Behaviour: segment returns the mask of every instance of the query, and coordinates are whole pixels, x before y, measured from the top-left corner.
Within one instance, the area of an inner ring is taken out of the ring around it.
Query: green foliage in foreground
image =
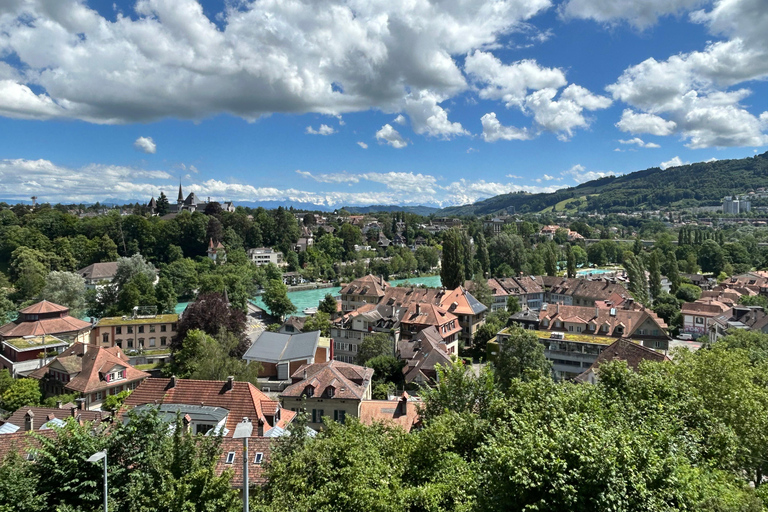
[[[80,425],[70,419],[65,426],[57,430],[55,439],[37,435],[41,445],[33,465],[13,453],[0,462],[0,511],[42,512],[47,511],[100,511],[103,497],[103,463],[89,463],[86,459],[95,452],[106,449],[108,454],[108,469],[110,510],[132,512],[167,511],[180,512],[235,511],[241,509],[238,495],[230,486],[231,473],[227,472],[218,477],[215,470],[220,450],[220,438],[190,435],[178,427],[169,433],[168,424],[158,418],[157,413],[151,412],[138,417],[133,416],[127,426],[120,423],[107,427],[103,424],[96,429],[111,429],[109,433],[99,430],[94,434],[92,424]]]
[[[460,363],[441,369],[437,387],[424,392],[423,429],[406,434],[397,428],[380,425],[369,427],[350,419],[345,426],[329,421],[326,430],[314,438],[302,437],[296,429],[289,443],[281,441],[267,470],[271,481],[252,498],[254,511],[552,511],[577,510],[656,511],[762,511],[767,487],[749,488],[760,484],[768,455],[768,390],[768,372],[760,355],[768,342],[749,338],[725,342],[711,350],[679,354],[674,363],[646,363],[635,374],[623,361],[602,365],[598,385],[557,384],[545,377],[511,380],[503,392],[489,367],[477,375]]]

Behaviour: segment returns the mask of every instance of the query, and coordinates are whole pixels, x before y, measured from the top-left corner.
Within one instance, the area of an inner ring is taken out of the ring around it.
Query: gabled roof
[[[667,326],[652,310],[632,304],[631,309],[628,302],[627,307],[618,308],[614,307],[606,308],[587,306],[574,306],[558,304],[550,304],[546,309],[542,309],[539,313],[540,329],[549,330],[556,330],[555,321],[589,324],[593,323],[601,327],[605,324],[609,326],[608,335],[618,334],[615,330],[620,326],[624,328],[622,336],[631,338],[635,336],[637,330],[649,320],[658,327],[659,332],[658,337],[666,337],[665,330]],[[545,318],[549,321],[549,325],[544,325]],[[591,334],[605,334],[600,331]]]
[[[376,296],[380,298],[384,296],[387,289],[391,288],[391,285],[381,277],[380,277],[369,274],[366,276],[356,279],[345,286],[344,285],[339,293],[342,295],[348,295],[352,294],[357,295],[361,295]]]
[[[301,366],[291,377],[296,382],[284,390],[279,396],[284,397],[301,397],[309,384],[314,388],[314,396],[319,397],[325,394],[327,387],[334,387],[334,399],[345,399],[362,400],[371,381],[374,371],[373,369],[338,361],[332,360],[324,363],[306,364]]]
[[[398,426],[409,432],[419,421],[419,409],[416,403],[408,400],[408,394],[403,392],[403,396],[395,400],[365,400],[361,403],[360,412],[360,422],[364,424],[370,425],[374,423],[381,423]]]
[[[127,410],[141,405],[152,404],[160,405],[165,404],[192,405],[225,408],[229,413],[225,426],[229,431],[228,435],[233,434],[237,423],[247,416],[255,423],[257,417],[263,422],[264,432],[275,425],[267,421],[266,416],[273,416],[280,406],[249,382],[210,381],[169,378],[149,378],[140,384],[126,400],[120,413],[121,417]],[[281,410],[281,418],[277,426],[285,426],[296,414],[290,411]]]
[[[661,353],[624,338],[620,338],[604,349],[595,361],[590,368],[576,378],[580,381],[586,381],[589,372],[596,372],[600,365],[607,362],[618,360],[626,361],[630,369],[636,371],[642,361],[647,360],[659,362],[671,360],[667,356]]]
[[[117,262],[102,262],[100,263],[95,263],[77,271],[77,273],[86,279],[98,280],[101,279],[111,279],[117,274]]]
[[[221,452],[216,467],[216,473],[220,475],[227,470],[231,470],[233,474],[230,484],[235,489],[243,489],[243,440],[225,436],[221,444]],[[267,479],[265,467],[271,459],[271,446],[272,438],[253,436],[248,438],[248,453],[249,459],[248,463],[249,483],[253,485],[262,485],[266,483]],[[228,464],[227,459],[230,452],[235,452],[234,460]],[[256,457],[261,452],[261,461],[257,464]]]
[[[79,420],[99,423],[112,415],[109,412],[84,410],[74,407],[67,408],[65,407],[60,408],[36,407],[26,406],[19,409],[6,419],[6,423],[8,423],[19,426],[22,431],[25,426],[25,416],[30,412],[32,413],[34,420],[33,426],[35,430],[39,430],[49,421],[55,418],[61,420],[65,420],[71,416]]]
[[[440,327],[454,321],[454,328],[443,332],[442,328],[438,330],[443,338],[447,338],[457,332],[461,331],[461,327],[456,316],[445,309],[433,304],[425,303],[413,303],[409,305],[407,310],[401,321],[401,324],[410,325],[431,326]]]
[[[454,314],[471,315],[477,315],[487,310],[487,307],[481,303],[476,299],[467,291],[461,285],[455,289],[445,294],[441,299],[440,306]]]
[[[242,359],[264,362],[275,363],[300,359],[309,359],[314,357],[320,337],[320,331],[295,334],[287,334],[270,332],[265,330],[261,332],[244,355]]]
[[[22,310],[18,319],[0,327],[0,336],[7,338],[15,338],[27,336],[60,335],[84,331],[91,328],[91,324],[68,315],[69,308],[43,300]],[[25,315],[42,315],[36,320],[24,320]]]
[[[61,367],[71,374],[76,373],[65,386],[66,390],[84,393],[89,393],[132,382],[140,381],[147,378],[149,374],[134,368],[128,363],[128,359],[119,347],[104,348],[78,342],[69,347],[45,366],[31,373],[30,377],[43,380],[48,374],[50,369]],[[116,364],[125,367],[126,378],[107,383],[104,377],[106,369],[114,368]]]
[[[431,382],[436,380],[436,366],[441,365],[450,365],[452,361],[451,357],[447,352],[445,344],[434,326],[422,331],[410,341],[402,340],[398,344],[401,359],[406,359],[407,363],[403,370],[406,382],[411,384],[421,375],[423,381]]]

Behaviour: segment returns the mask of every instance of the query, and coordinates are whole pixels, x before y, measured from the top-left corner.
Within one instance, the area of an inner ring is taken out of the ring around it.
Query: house
[[[713,287],[716,282],[715,280],[707,277],[700,274],[694,274],[680,273],[680,277],[699,287],[703,290],[707,290]]]
[[[223,244],[219,241],[214,242],[212,238],[209,241],[209,245],[207,251],[207,257],[215,263],[222,264],[226,263],[226,250]]]
[[[366,304],[334,320],[331,329],[331,336],[334,341],[334,359],[344,362],[351,363],[355,361],[359,345],[367,335],[374,333],[386,333],[395,347],[400,337],[400,321],[404,312],[403,308],[374,304]]]
[[[487,231],[491,231],[495,235],[501,233],[505,225],[514,224],[516,221],[515,217],[507,216],[499,216],[483,221],[483,229]]]
[[[464,343],[465,346],[470,346],[478,328],[485,323],[485,318],[488,308],[476,299],[465,289],[461,285],[454,290],[442,296],[440,306],[441,307],[457,317],[461,330],[459,337]]]
[[[288,334],[299,333],[303,331],[306,321],[308,317],[290,316],[283,323],[280,328],[278,332],[284,334]]]
[[[540,321],[539,320],[539,312],[526,308],[518,312],[511,315],[508,320],[507,324],[509,327],[516,325],[524,329],[533,330],[539,330]]]
[[[0,339],[22,338],[26,336],[34,336],[51,335],[66,341],[88,343],[91,324],[69,315],[69,308],[44,300],[21,310],[17,319],[0,327]]]
[[[280,399],[283,407],[292,411],[306,410],[310,415],[308,425],[314,429],[323,428],[322,418],[326,416],[343,423],[346,416],[361,417],[361,405],[363,401],[371,399],[371,381],[374,373],[373,369],[332,360],[328,362],[301,366],[291,377],[294,383],[281,392]]]
[[[526,307],[537,310],[540,309],[544,301],[544,289],[542,283],[535,278],[530,276],[517,276],[519,277],[499,278],[495,280],[505,291],[508,297],[510,295],[517,297],[521,307]]]
[[[386,291],[391,288],[391,285],[381,277],[375,276],[369,274],[361,278],[356,279],[348,284],[343,286],[340,291],[342,312],[352,311],[365,304],[378,304],[385,295]]]
[[[29,377],[38,379],[46,397],[76,392],[84,399],[84,404],[87,409],[100,409],[103,401],[109,395],[114,395],[126,390],[133,390],[144,380],[149,377],[148,373],[136,369],[128,363],[128,359],[119,347],[103,348],[84,343],[77,342],[57,356],[45,366],[32,372]]]
[[[8,369],[12,376],[25,376],[31,372],[44,366],[69,346],[69,342],[56,337],[43,334],[42,336],[27,336],[20,338],[13,338],[3,339],[0,345],[0,369]]]
[[[599,366],[604,363],[617,360],[626,361],[629,368],[634,371],[638,370],[639,366],[642,361],[650,361],[661,362],[670,360],[666,355],[655,350],[648,348],[624,338],[620,338],[602,351],[593,364],[589,368],[575,379],[579,382],[587,382],[595,385],[599,378]]]
[[[77,271],[77,273],[85,279],[86,287],[88,289],[95,289],[99,283],[111,283],[116,275],[117,271],[117,262],[104,262],[102,263],[95,263]]]
[[[267,264],[272,263],[278,266],[284,266],[288,264],[284,262],[283,253],[270,248],[263,247],[261,248],[254,248],[248,249],[247,254],[248,258],[257,266],[267,265]]]
[[[435,384],[437,380],[437,365],[452,365],[452,358],[448,347],[436,327],[430,326],[409,340],[401,340],[397,346],[398,358],[406,361],[406,365],[403,369],[406,384]]]
[[[111,413],[100,411],[89,411],[70,403],[65,405],[59,402],[55,408],[24,406],[17,410],[3,422],[0,422],[0,434],[10,434],[16,432],[43,431],[64,425],[67,418],[72,418],[76,421],[100,423],[110,418]],[[80,404],[84,404],[81,399]]]
[[[243,439],[237,439],[230,437],[225,437],[221,442],[221,453],[217,462],[216,469],[217,475],[221,475],[224,471],[232,471],[232,476],[230,483],[232,488],[242,490],[244,481],[243,464]],[[265,467],[271,461],[271,454],[272,438],[254,435],[248,438],[248,453],[249,457],[248,468],[248,480],[250,486],[260,486],[266,484],[267,480]]]
[[[711,320],[709,330],[709,340],[712,344],[722,337],[727,335],[731,331],[740,329],[764,333],[768,333],[768,315],[759,306],[750,306],[736,305],[722,314],[715,317]]]
[[[319,331],[295,334],[274,333],[267,331],[262,331],[253,338],[251,345],[242,358],[249,363],[255,362],[261,365],[258,377],[263,378],[269,378],[279,380],[289,380],[290,376],[303,365],[326,362],[331,359],[333,350],[330,339],[321,337]]]
[[[681,309],[681,313],[683,317],[683,326],[681,332],[694,335],[694,337],[698,337],[707,334],[714,320],[714,318],[724,313],[729,309],[728,306],[716,300],[708,299],[702,300],[700,299],[695,302],[682,304]]]
[[[491,307],[491,312],[500,311],[505,311],[507,306],[507,300],[509,293],[505,289],[495,278],[488,278],[487,283],[493,295],[493,303]]]
[[[209,381],[172,378],[149,378],[136,388],[126,400],[119,414],[123,421],[127,420],[125,415],[128,410],[142,411],[154,406],[171,421],[179,414],[187,417],[188,426],[194,434],[219,433],[226,438],[232,438],[236,425],[246,416],[254,425],[254,435],[263,436],[265,432],[276,426],[284,428],[294,419],[295,413],[283,410],[278,402],[269,398],[252,384],[247,382],[236,382],[232,376],[225,381]]]
[[[409,395],[404,392],[401,396],[391,400],[366,400],[362,401],[360,409],[360,422],[367,425],[378,423],[399,427],[408,432],[420,423],[418,402],[411,399]]]
[[[446,345],[448,353],[457,353],[459,337],[462,332],[458,317],[445,309],[430,303],[411,303],[407,308],[405,313],[401,319],[401,336],[404,340],[412,338],[425,329],[432,327],[436,329]]]
[[[752,271],[746,273],[730,277],[721,283],[721,286],[733,289],[744,288],[751,290],[757,294],[768,295],[768,272],[764,271]]]
[[[618,338],[622,337],[638,341],[651,348],[667,350],[669,337],[666,332],[667,325],[653,311],[628,300],[622,307],[603,307],[599,305],[592,307],[582,306],[550,305],[539,313],[539,329],[543,331],[556,331],[568,333],[593,335]]]
[[[594,306],[597,301],[605,301],[621,299],[630,298],[631,295],[625,287],[614,280],[602,279],[566,278],[546,276],[539,278],[545,287],[544,302],[578,306]]]
[[[549,225],[542,227],[538,235],[549,240],[553,240],[556,233],[561,228],[557,225]]]
[[[299,272],[287,272],[283,273],[282,277],[283,283],[287,286],[295,286],[307,282],[301,275]]]
[[[101,318],[91,331],[91,344],[106,347],[118,347],[123,350],[129,351],[138,350],[158,350],[169,347],[172,339],[176,336],[179,318],[179,314],[143,315],[134,314],[130,317],[126,316]]]

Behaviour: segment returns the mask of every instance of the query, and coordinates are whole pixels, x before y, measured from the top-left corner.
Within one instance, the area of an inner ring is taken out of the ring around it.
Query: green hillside
[[[517,213],[523,213],[558,210],[572,202],[579,201],[581,207],[589,210],[616,211],[631,209],[650,209],[718,205],[724,196],[744,193],[759,187],[768,187],[768,152],[748,158],[696,163],[662,170],[656,167],[620,176],[603,178],[551,193],[532,194],[526,193],[515,193],[499,195],[470,205],[446,208],[440,211],[440,215],[485,215],[506,211],[512,206]]]

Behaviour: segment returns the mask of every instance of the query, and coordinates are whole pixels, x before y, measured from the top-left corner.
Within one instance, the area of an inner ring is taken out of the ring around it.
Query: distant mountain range
[[[372,205],[370,206],[344,206],[343,208],[352,214],[365,214],[381,212],[403,212],[415,214],[423,216],[428,216],[439,211],[439,208],[434,207],[422,206],[378,205]]]
[[[768,187],[768,152],[748,158],[695,163],[663,170],[656,167],[619,176],[606,177],[549,193],[513,193],[500,195],[472,204],[441,209],[437,214],[446,216],[499,214],[505,212],[526,213],[556,210],[583,210],[607,212],[646,209],[680,208],[719,205],[724,196],[745,193],[760,187]]]

